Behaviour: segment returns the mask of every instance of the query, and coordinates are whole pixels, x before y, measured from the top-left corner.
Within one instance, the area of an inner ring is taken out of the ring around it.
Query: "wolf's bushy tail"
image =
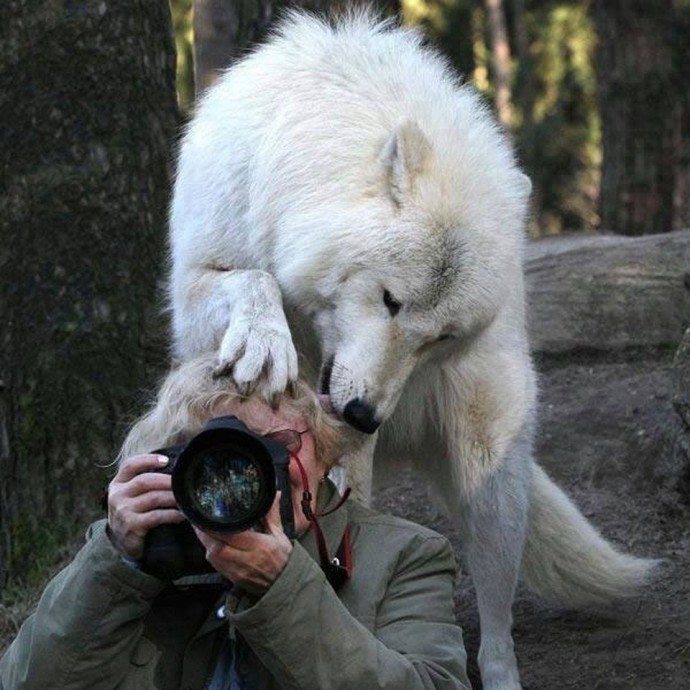
[[[529,588],[549,600],[574,606],[606,603],[613,599],[630,595],[639,587],[647,582],[659,561],[637,558],[620,552],[607,542],[580,512],[562,490],[556,486],[539,466],[533,464],[530,507],[527,533],[522,562],[522,577]]]

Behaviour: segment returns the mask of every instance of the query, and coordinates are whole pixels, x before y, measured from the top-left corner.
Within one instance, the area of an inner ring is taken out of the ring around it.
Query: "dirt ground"
[[[572,497],[586,516],[615,544],[637,555],[665,559],[656,581],[638,596],[600,609],[566,610],[547,604],[520,586],[514,608],[514,637],[524,690],[551,690],[555,688],[586,688],[590,690],[678,690],[690,688],[690,495],[687,472],[673,449],[681,428],[671,403],[671,355],[649,355],[621,361],[582,358],[578,361],[541,363],[541,418],[537,447],[537,460]],[[425,488],[405,469],[396,481],[381,482],[375,497],[376,507],[433,527],[450,538],[458,548],[458,536],[449,523],[434,510]],[[475,660],[479,641],[479,622],[471,580],[465,573],[459,577],[456,595],[457,617],[466,632],[473,688],[481,688]]]

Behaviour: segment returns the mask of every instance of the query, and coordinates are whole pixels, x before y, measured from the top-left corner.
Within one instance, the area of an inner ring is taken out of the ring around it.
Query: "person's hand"
[[[280,517],[280,492],[278,492],[271,508],[264,520],[265,532],[248,531],[226,535],[205,532],[194,528],[198,538],[206,550],[206,558],[213,567],[228,580],[253,594],[262,594],[268,589],[285,567],[292,549],[292,543],[284,533]]]
[[[146,454],[129,457],[122,462],[108,489],[108,517],[109,535],[113,544],[123,556],[137,561],[143,557],[146,534],[152,529],[160,525],[184,522],[185,517],[178,509],[171,487],[171,475],[155,472],[167,464],[168,458],[161,455]]]

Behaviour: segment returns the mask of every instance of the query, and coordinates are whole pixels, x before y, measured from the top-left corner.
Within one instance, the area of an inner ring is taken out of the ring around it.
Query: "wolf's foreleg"
[[[248,393],[256,388],[267,400],[281,394],[289,382],[296,380],[298,371],[297,356],[284,312],[281,291],[275,278],[267,272],[256,270],[228,270],[211,267],[187,268],[183,275],[175,276],[173,291],[173,323],[176,354],[186,359],[211,350],[218,350],[218,375],[231,374],[239,389]]]
[[[529,498],[529,450],[516,443],[503,458],[499,466],[487,475],[477,487],[460,499],[459,511],[456,512],[462,537],[465,562],[476,590],[481,628],[481,641],[478,659],[484,690],[519,690],[521,686],[512,640],[512,605],[517,584],[526,532]]]

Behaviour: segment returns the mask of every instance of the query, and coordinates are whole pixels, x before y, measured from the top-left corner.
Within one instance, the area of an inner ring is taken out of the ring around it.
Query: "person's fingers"
[[[194,525],[193,524],[193,529],[198,539],[202,545],[206,548],[211,544],[212,537],[211,537]]]
[[[151,530],[162,525],[182,523],[186,518],[182,512],[174,508],[160,508],[141,513],[134,512],[120,505],[111,510],[108,517],[109,533],[111,540],[118,550],[125,555],[132,558],[141,558],[143,554],[146,535]]]
[[[209,533],[201,530],[195,526],[194,528],[197,536],[204,546],[208,547],[215,544],[219,547],[226,546],[239,551],[249,551],[255,548],[263,535],[259,533],[249,530],[238,533],[229,534]]]
[[[128,499],[127,504],[132,511],[138,513],[142,513],[157,509],[169,508],[173,508],[177,509],[177,503],[172,492],[168,490],[154,490],[145,492]]]
[[[140,516],[159,510],[166,510],[180,512],[172,492],[168,491],[156,491],[145,493],[132,497],[118,495],[117,490],[112,497],[108,507],[108,519],[124,526],[128,529],[134,524],[138,523]]]
[[[140,513],[136,513],[130,512],[127,514],[114,515],[111,524],[111,528],[125,541],[129,535],[137,535],[141,538],[152,529],[163,524],[172,524],[181,522],[186,519],[183,513],[176,509],[170,509],[162,508]]]
[[[136,496],[147,492],[160,491],[171,491],[172,479],[171,475],[154,472],[145,472],[136,476],[129,481],[123,484],[125,488],[125,494],[129,496]]]
[[[292,545],[282,532],[278,535],[248,531],[232,535],[220,535],[206,533],[195,527],[195,531],[199,540],[205,549],[206,560],[220,573],[230,581],[256,593],[264,592],[282,571],[290,555]],[[275,518],[272,518],[272,525],[275,530]]]
[[[284,531],[280,514],[280,504],[282,492],[281,491],[277,491],[272,505],[264,519],[264,526],[267,534],[274,535],[283,533]]]
[[[154,528],[164,524],[176,524],[184,521],[186,518],[182,512],[176,509],[167,509],[163,508],[149,511],[145,513],[138,514],[135,519],[135,524],[138,528],[147,533]]]
[[[144,496],[148,493],[153,493],[166,492],[172,495],[171,488],[171,476],[165,474],[151,472],[147,472],[136,476],[130,481],[125,483],[111,482],[108,488],[108,511],[125,509],[130,505],[132,500],[139,496]]]
[[[144,454],[129,457],[122,461],[112,482],[122,483],[126,483],[142,473],[149,472],[154,472],[163,468],[168,464],[169,460],[166,456],[158,454]]]

